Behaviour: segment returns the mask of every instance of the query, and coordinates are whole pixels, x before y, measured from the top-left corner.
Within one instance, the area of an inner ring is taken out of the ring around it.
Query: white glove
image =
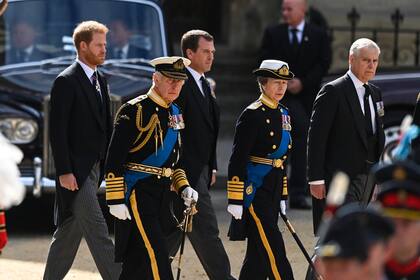
[[[281,200],[280,203],[280,212],[281,214],[286,215],[286,200]]]
[[[242,218],[243,210],[243,206],[241,205],[229,204],[227,210],[233,217],[237,220]]]
[[[192,202],[193,201],[197,202],[198,200],[198,192],[192,188],[193,187],[187,186],[181,193],[181,197],[184,201],[184,203],[187,207],[191,207],[190,206]]]
[[[117,204],[115,205],[109,205],[109,210],[112,215],[121,220],[126,220],[127,218],[131,221],[131,217],[128,209],[126,205],[124,204]]]

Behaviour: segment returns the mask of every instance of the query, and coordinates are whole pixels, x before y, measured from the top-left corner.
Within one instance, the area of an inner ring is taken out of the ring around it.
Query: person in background
[[[331,63],[332,52],[329,38],[325,30],[306,21],[305,16],[307,5],[307,0],[283,0],[282,5],[282,15],[284,23],[271,26],[265,29],[260,48],[260,61],[267,59],[278,59],[288,62],[295,76],[288,84],[287,93],[283,101],[289,109],[290,116],[293,120],[293,128],[292,132],[293,146],[291,153],[290,167],[289,206],[296,209],[310,209],[310,206],[306,200],[307,194],[306,167],[307,134],[313,102],[320,87],[322,79],[326,74]]]
[[[401,161],[383,166],[379,166],[375,171],[375,177],[379,183],[380,189],[378,194],[377,201],[382,207],[383,214],[391,219],[395,226],[396,230],[394,238],[396,245],[390,259],[386,264],[386,272],[387,280],[411,280],[420,279],[420,166],[410,161]]]
[[[109,58],[116,59],[141,58],[148,58],[147,51],[136,46],[129,42],[132,35],[132,31],[128,28],[127,24],[122,20],[113,20],[109,25],[110,31],[109,35],[110,43]]]
[[[24,20],[16,21],[12,26],[11,31],[11,38],[12,44],[11,48],[8,53],[9,57],[9,63],[21,63],[26,62],[37,61],[48,58],[48,54],[44,51],[40,50],[36,44],[36,40],[39,34],[34,25]]]
[[[350,204],[341,208],[328,226],[328,228],[323,236],[320,236],[320,241],[319,245],[316,249],[317,258],[315,262],[317,270],[324,280],[380,280],[384,279],[384,264],[391,256],[393,245],[392,237],[395,231],[391,221],[385,218],[375,211],[370,209],[363,209],[359,204]]]

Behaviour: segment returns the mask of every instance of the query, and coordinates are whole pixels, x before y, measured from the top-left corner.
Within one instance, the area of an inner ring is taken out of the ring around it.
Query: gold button
[[[159,108],[157,107],[154,109],[157,111],[159,111]]]
[[[292,145],[288,145],[288,148],[291,149],[292,147]]]
[[[280,112],[283,113],[283,109],[280,109]]]
[[[262,111],[265,111],[265,109],[266,108],[262,107]]]
[[[161,176],[159,175],[156,176],[158,177],[156,178],[161,179]]]
[[[270,136],[274,136],[274,132],[272,130],[270,133]]]
[[[266,119],[266,123],[269,124],[270,123],[270,119]]]
[[[275,145],[273,145],[272,148],[275,149],[278,147]]]

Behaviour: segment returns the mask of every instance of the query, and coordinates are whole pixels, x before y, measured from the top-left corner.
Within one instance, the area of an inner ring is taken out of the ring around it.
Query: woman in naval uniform
[[[287,280],[294,279],[292,270],[286,255],[283,239],[277,224],[279,212],[285,213],[287,196],[286,162],[291,145],[291,139],[290,134],[291,126],[287,108],[278,102],[284,97],[287,87],[287,82],[295,76],[289,70],[288,63],[278,60],[264,60],[258,69],[254,70],[261,93],[260,97],[243,111],[238,120],[236,125],[232,155],[229,161],[227,190],[228,194],[228,211],[233,216],[229,232],[230,240],[243,240],[248,237],[246,255],[241,270],[239,279],[276,279]]]

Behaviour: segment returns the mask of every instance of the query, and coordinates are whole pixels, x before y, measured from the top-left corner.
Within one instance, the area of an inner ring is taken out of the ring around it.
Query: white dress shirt
[[[293,29],[297,29],[296,36],[297,34],[298,43],[300,44],[302,41],[304,28],[305,26],[305,22],[303,19],[302,22],[297,25],[296,27],[288,26],[289,42],[292,42],[293,40],[293,34],[291,30]]]
[[[364,83],[359,80],[351,71],[352,70],[348,70],[347,74],[348,74],[352,81],[354,85],[357,92],[358,97],[362,112],[365,114],[364,107],[364,100],[363,102],[365,92]],[[376,111],[373,103],[372,96],[369,96],[369,105],[371,113],[371,119],[373,131],[374,135],[376,132],[376,124],[375,120],[376,116]]]
[[[204,98],[205,96],[202,86],[201,77],[203,77],[205,78],[204,74],[201,74],[196,71],[192,68],[191,67],[187,67],[187,68],[190,72],[199,88],[202,95],[203,95]]]
[[[91,83],[92,83],[92,77],[95,72],[96,70],[97,72],[97,68],[93,69],[89,66],[87,65],[77,58],[76,59],[76,60],[80,65],[84,71],[88,78]],[[99,90],[101,92],[100,88],[100,84],[98,80]],[[102,100],[102,96],[100,94],[100,96]]]

